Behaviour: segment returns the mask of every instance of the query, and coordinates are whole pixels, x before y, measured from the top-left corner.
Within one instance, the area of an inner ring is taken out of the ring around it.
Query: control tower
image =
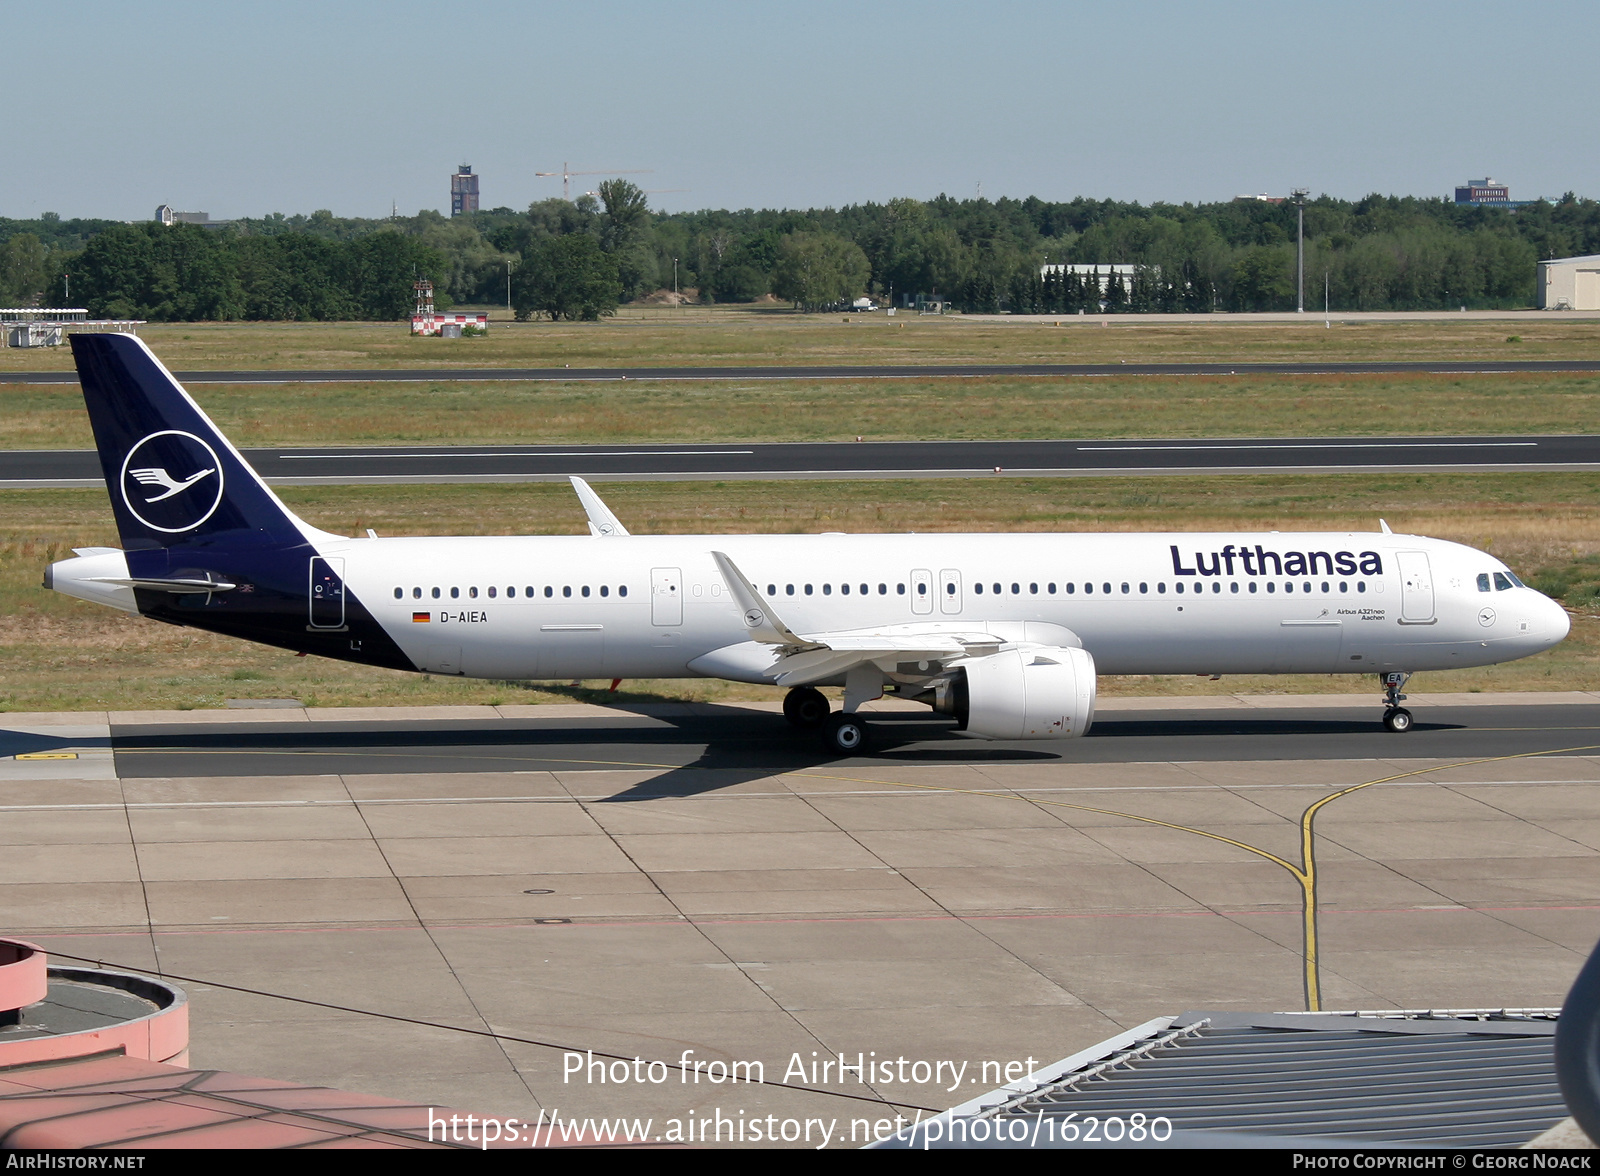
[[[451,217],[479,211],[479,177],[473,174],[471,166],[463,163],[451,178]]]

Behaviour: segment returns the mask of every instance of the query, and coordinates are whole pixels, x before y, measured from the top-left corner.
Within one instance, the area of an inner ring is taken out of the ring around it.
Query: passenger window
[[[850,594],[850,585],[844,582],[841,586],[841,594],[846,595]]]
[[[1124,581],[1121,585],[1121,590],[1122,594],[1128,594],[1130,590],[1130,584]]]
[[[1110,594],[1112,589],[1110,583],[1105,583],[1102,585],[1102,589],[1105,594]]]
[[[917,585],[917,591],[918,595],[927,595],[927,584],[920,582]]]
[[[1030,594],[1038,594],[1038,583],[1030,583],[1029,588]]]
[[[1148,584],[1142,581],[1139,586],[1139,592],[1142,594],[1148,594]]]
[[[869,585],[864,583],[859,586],[860,595],[869,595]]]
[[[1496,571],[1493,575],[1495,588],[1498,591],[1506,590],[1512,587],[1510,580],[1504,574]]]
[[[1085,594],[1092,594],[1094,590],[1093,582],[1085,582],[1084,589]]]
[[[544,596],[550,599],[553,595],[553,587],[548,585],[544,587]]]
[[[563,598],[570,598],[572,594],[571,586],[563,586],[562,591]]]
[[[1158,582],[1157,589],[1158,594],[1165,594],[1167,590],[1167,585],[1163,582]]]
[[[770,596],[776,595],[776,585],[768,583],[767,594],[770,598]]]
[[[459,587],[451,587],[450,594],[452,599],[458,599],[460,595],[460,591]]]
[[[982,595],[984,590],[982,582],[974,582],[973,588],[976,595]]]
[[[1213,594],[1221,594],[1221,582],[1213,582],[1212,587]]]
[[[1480,592],[1486,593],[1491,591],[1490,575],[1485,573],[1477,575],[1476,580],[1477,587]]]
[[[1295,590],[1292,582],[1286,582],[1284,588],[1285,593],[1291,593]]]
[[[1348,582],[1340,582],[1339,587],[1339,592],[1343,594],[1348,592]]]
[[[954,597],[956,590],[956,586],[953,582],[949,582],[946,586],[947,595]]]
[[[1047,592],[1051,595],[1056,594],[1056,585],[1054,581],[1047,584]]]
[[[627,587],[624,585],[619,585],[618,592],[619,597],[627,597]]]
[[[605,585],[602,585],[599,590],[600,597],[609,597],[609,587]]]
[[[590,597],[590,588],[587,584],[581,587],[581,595],[585,598]]]
[[[487,590],[488,597],[492,599],[497,597],[497,588],[494,586],[490,586]]]
[[[1239,593],[1239,587],[1237,582],[1230,582],[1229,589],[1230,587],[1230,593],[1235,594]]]
[[[1258,592],[1258,584],[1254,581],[1250,581],[1248,589],[1249,593],[1254,594]]]
[[[525,586],[524,590],[524,594],[527,598],[531,599],[536,596],[534,587],[530,585],[531,586]]]
[[[1185,586],[1183,581],[1175,582],[1174,589],[1177,594],[1183,594],[1185,590]]]
[[[1272,594],[1276,592],[1276,587],[1275,582],[1267,582],[1266,589],[1269,594]]]
[[[1065,590],[1068,595],[1072,595],[1075,594],[1075,583],[1071,582],[1067,582],[1065,585]]]
[[[878,586],[878,591],[879,595],[887,595],[887,585],[881,582]]]
[[[904,595],[906,591],[904,583],[897,583],[896,588],[897,594]]]
[[[1302,588],[1304,593],[1309,594],[1312,590],[1312,586],[1311,582],[1303,582]]]
[[[412,589],[412,595],[414,599],[420,599],[422,595],[422,591],[419,586]]]
[[[831,595],[832,589],[831,584],[825,583],[822,587],[823,596]]]
[[[1366,589],[1366,582],[1357,582],[1357,593],[1365,593]]]
[[[394,598],[398,600],[403,598],[403,589],[398,587],[394,589]]]
[[[786,593],[789,597],[795,595],[795,588],[793,584],[787,584],[785,587]]]
[[[1321,590],[1323,594],[1327,594],[1330,590],[1330,586],[1328,582],[1321,582]]]
[[[476,586],[468,588],[469,598],[476,599],[478,595],[478,590]]]
[[[993,583],[992,589],[994,594],[998,595],[1002,593],[1002,585],[999,583]]]
[[[809,583],[804,585],[804,594],[809,596],[813,594],[813,585]]]
[[[441,589],[435,586],[431,591],[432,598],[437,599],[441,598]]]

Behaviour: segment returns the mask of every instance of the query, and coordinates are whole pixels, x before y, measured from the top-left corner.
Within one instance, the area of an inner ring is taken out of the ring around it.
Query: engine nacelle
[[[955,716],[961,728],[973,735],[994,739],[1052,739],[1082,736],[1092,724],[1096,695],[1096,675],[1092,656],[1082,648],[1036,647],[1009,650],[960,663],[957,674],[938,695],[935,710]]]

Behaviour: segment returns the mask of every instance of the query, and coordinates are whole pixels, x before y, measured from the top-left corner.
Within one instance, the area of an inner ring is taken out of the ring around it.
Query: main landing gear
[[[1412,728],[1414,721],[1412,713],[1399,704],[1407,699],[1401,691],[1411,675],[1409,672],[1389,672],[1379,676],[1385,687],[1385,710],[1382,721],[1386,730],[1396,733],[1404,733]]]
[[[831,713],[831,704],[825,695],[813,687],[800,687],[789,690],[783,702],[784,715],[793,726],[806,730],[821,730],[824,744],[828,751],[835,754],[851,754],[861,750],[867,741],[866,727],[855,713]]]
[[[798,687],[790,690],[785,697],[783,704],[784,717],[794,726],[803,729],[820,729],[828,720],[831,708],[829,701],[819,690],[811,687]]]
[[[824,726],[824,739],[829,750],[838,754],[850,754],[859,751],[866,741],[866,731],[864,726],[855,714],[841,713],[829,716]]]

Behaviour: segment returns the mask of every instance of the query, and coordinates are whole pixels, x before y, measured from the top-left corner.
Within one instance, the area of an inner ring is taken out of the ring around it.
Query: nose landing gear
[[[1412,728],[1414,721],[1412,713],[1400,705],[1408,697],[1401,692],[1410,676],[1410,672],[1390,672],[1379,676],[1385,687],[1384,699],[1385,709],[1382,722],[1385,729],[1395,733],[1404,733]]]

